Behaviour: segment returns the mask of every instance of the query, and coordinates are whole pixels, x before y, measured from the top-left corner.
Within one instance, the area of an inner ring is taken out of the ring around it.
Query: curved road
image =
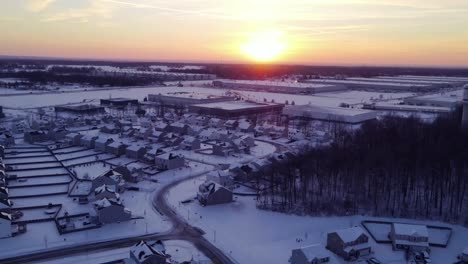
[[[180,216],[175,212],[167,202],[166,195],[170,189],[181,183],[204,175],[209,172],[205,172],[200,174],[195,175],[172,182],[166,185],[155,193],[152,202],[153,207],[162,214],[168,217],[172,224],[172,228],[166,232],[156,233],[125,238],[99,242],[94,242],[84,243],[44,250],[33,253],[0,259],[0,263],[5,264],[36,262],[59,258],[63,258],[65,256],[80,255],[84,253],[90,253],[131,246],[142,240],[184,240],[190,242],[200,251],[206,256],[215,264],[235,264],[236,262],[216,247],[203,237],[204,234],[202,230],[191,226]],[[271,142],[263,141],[274,145],[276,149],[278,153],[284,146]]]

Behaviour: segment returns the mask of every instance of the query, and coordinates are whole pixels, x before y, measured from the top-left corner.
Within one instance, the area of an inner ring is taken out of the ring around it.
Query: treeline
[[[45,85],[50,83],[67,84],[74,83],[79,84],[83,84],[102,87],[103,86],[143,86],[162,82],[159,78],[150,76],[146,77],[118,76],[96,76],[85,73],[67,72],[67,75],[62,72],[58,73],[45,71],[32,71],[30,72],[24,71],[9,73],[0,73],[0,77],[7,78],[20,78],[32,84],[38,84]]]
[[[390,116],[374,122],[363,124],[361,129],[353,131],[341,130],[335,134],[335,142],[330,146],[308,150],[294,159],[274,164],[270,174],[265,176],[272,184],[272,188],[261,193],[257,205],[261,208],[288,212],[318,215],[323,214],[341,215],[364,214],[379,216],[432,219],[458,223],[468,226],[468,199],[466,190],[468,186],[468,135],[460,130],[461,110],[449,116],[441,117],[432,123],[426,123],[416,118],[406,118]]]

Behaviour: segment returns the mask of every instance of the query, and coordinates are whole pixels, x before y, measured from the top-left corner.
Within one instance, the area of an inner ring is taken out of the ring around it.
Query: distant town
[[[315,264],[322,263],[436,263],[468,263],[468,160],[468,71],[455,69],[289,66],[269,66],[259,71],[255,66],[238,65],[60,61],[9,58],[0,61],[0,252],[0,263],[267,263]]]

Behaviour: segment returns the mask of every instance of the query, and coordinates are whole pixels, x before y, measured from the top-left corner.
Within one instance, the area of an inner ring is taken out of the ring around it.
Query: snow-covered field
[[[44,186],[32,187],[27,187],[10,189],[9,192],[9,197],[28,196],[43,195],[59,193],[68,192],[68,184],[63,184],[61,185]],[[14,198],[13,201],[14,203]]]
[[[26,181],[25,182],[21,182],[17,180],[15,181],[9,181],[8,184],[9,187],[21,186],[30,185],[44,184],[57,183],[67,183],[72,180],[70,176],[51,176],[49,177],[36,177],[25,179]]]
[[[147,95],[152,93],[159,94],[164,94],[176,92],[183,92],[196,93],[201,91],[215,95],[225,95],[228,90],[224,89],[212,88],[186,87],[146,87],[142,88],[126,88],[111,90],[93,90],[68,93],[58,93],[51,96],[50,94],[38,95],[27,95],[4,97],[0,97],[0,104],[6,107],[19,108],[30,108],[84,102],[94,102],[98,103],[97,99],[101,98],[118,97],[125,97],[143,100]],[[305,95],[285,94],[264,92],[244,91],[235,91],[242,94],[247,98],[253,100],[262,101],[265,99],[269,101],[273,100],[278,103],[283,103],[287,100],[290,102],[294,101],[298,105],[302,105],[311,103],[321,106],[337,106],[342,102],[350,104],[357,104],[365,102],[369,102],[372,98],[376,99],[381,98],[385,99],[406,97],[412,95],[412,93],[384,93],[359,91],[333,92],[314,95]]]
[[[57,167],[62,165],[59,162],[55,161],[52,162],[40,163],[25,164],[17,165],[11,165],[11,166],[14,170],[31,169],[38,169],[42,168]],[[14,171],[13,173],[15,173]]]
[[[10,174],[15,175],[17,175],[19,178],[24,177],[32,177],[46,175],[69,174],[68,173],[68,171],[64,168],[56,168],[52,169],[40,169],[36,170],[20,171],[11,172]]]
[[[205,237],[240,263],[275,263],[282,264],[287,263],[292,249],[313,244],[326,244],[326,233],[334,230],[356,226],[366,219],[375,220],[444,225],[440,223],[422,222],[411,220],[401,219],[376,218],[361,216],[337,217],[315,217],[290,215],[256,209],[254,197],[236,197],[235,202],[229,204],[203,207],[196,202],[188,204],[179,204],[181,200],[194,196],[199,184],[203,182],[203,177],[198,179],[184,182],[170,191],[167,198],[177,212],[193,225],[201,228],[206,232]],[[431,248],[431,256],[434,263],[453,263],[458,255],[468,244],[468,229],[460,226],[451,226],[454,231],[448,248]],[[377,258],[385,263],[406,263],[403,252],[393,252],[389,244],[377,244],[370,238],[372,248]],[[299,237],[303,242],[296,242]],[[346,263],[340,259],[338,263]]]
[[[74,166],[70,168],[75,174],[79,179],[83,179],[87,177],[88,175],[89,179],[93,179],[98,176],[107,171],[110,169],[110,165],[106,164],[103,162],[91,162],[91,163],[80,165]]]
[[[4,162],[8,164],[20,163],[39,162],[56,161],[56,160],[53,156],[49,155],[45,156],[35,157],[25,158],[21,158],[17,156],[11,156],[9,157],[15,157],[13,158],[4,159]]]

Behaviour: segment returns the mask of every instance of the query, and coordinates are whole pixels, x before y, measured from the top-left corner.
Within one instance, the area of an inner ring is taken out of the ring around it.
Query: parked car
[[[369,264],[379,264],[383,263],[374,257],[370,258],[367,260],[367,262]]]

